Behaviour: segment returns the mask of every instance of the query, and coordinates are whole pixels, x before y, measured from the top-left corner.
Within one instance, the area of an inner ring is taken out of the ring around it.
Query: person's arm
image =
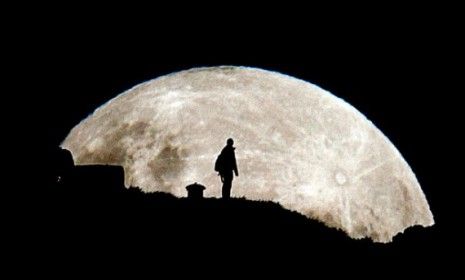
[[[236,176],[239,176],[238,171],[237,164],[236,160],[235,153],[233,153],[233,157],[234,171]]]

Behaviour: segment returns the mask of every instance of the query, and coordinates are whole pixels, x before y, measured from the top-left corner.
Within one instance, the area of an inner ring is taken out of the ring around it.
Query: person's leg
[[[232,186],[232,174],[228,174],[224,176],[224,179],[222,191],[222,197],[226,199],[228,199],[230,198],[230,194]]]
[[[229,180],[225,179],[223,184],[222,191],[222,196],[225,200],[226,199],[230,198],[230,191],[231,185]]]

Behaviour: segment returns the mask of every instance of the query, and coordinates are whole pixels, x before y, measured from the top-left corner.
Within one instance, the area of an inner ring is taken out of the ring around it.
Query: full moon
[[[196,68],[167,75],[135,86],[106,103],[72,129],[62,144],[63,148],[70,150],[77,165],[98,164],[120,165],[124,167],[126,186],[138,187],[147,192],[168,192],[178,197],[186,196],[184,187],[196,181],[206,186],[205,196],[221,197],[221,181],[213,169],[215,159],[230,137],[235,141],[237,162],[240,176],[233,180],[232,196],[256,200],[269,200],[346,232],[352,238],[370,238],[376,242],[390,242],[395,235],[413,225],[432,226],[434,222],[428,203],[412,170],[392,143],[362,114],[346,102],[315,85],[286,75],[254,68],[224,66],[207,68]]]

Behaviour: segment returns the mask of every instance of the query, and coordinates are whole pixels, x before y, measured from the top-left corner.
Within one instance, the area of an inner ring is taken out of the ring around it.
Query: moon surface
[[[235,141],[237,162],[240,175],[233,180],[232,195],[253,200],[271,200],[300,213],[346,232],[352,238],[370,238],[376,242],[390,242],[395,235],[413,225],[432,226],[434,222],[428,203],[412,170],[391,142],[363,115],[346,102],[313,84],[282,74],[254,68],[224,66],[207,68],[196,68],[160,77],[135,86],[106,103],[72,129],[61,146],[71,151],[76,164],[106,164],[123,166],[125,171],[125,185],[138,187],[147,192],[162,191],[186,197],[185,186],[197,182],[206,186],[205,196],[221,197],[221,181],[213,169],[215,159],[230,137]]]

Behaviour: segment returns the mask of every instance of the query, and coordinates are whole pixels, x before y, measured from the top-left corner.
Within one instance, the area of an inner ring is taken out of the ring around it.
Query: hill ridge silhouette
[[[196,252],[205,251],[222,256],[231,252],[255,252],[261,256],[280,252],[281,256],[312,253],[318,256],[351,258],[351,254],[363,255],[366,261],[372,256],[383,256],[389,258],[407,259],[411,256],[418,256],[425,250],[432,250],[424,246],[432,236],[415,234],[425,229],[414,226],[395,238],[393,243],[387,244],[374,243],[367,239],[357,240],[352,239],[343,232],[334,228],[329,228],[322,223],[290,210],[277,203],[269,201],[253,201],[242,198],[234,198],[227,200],[216,198],[206,198],[198,200],[178,197],[163,192],[147,193],[136,187],[125,188],[124,183],[124,169],[120,166],[98,165],[74,165],[65,151],[61,161],[69,164],[59,164],[51,169],[48,184],[38,203],[40,210],[30,214],[36,222],[36,227],[45,229],[39,237],[41,244],[63,242],[71,246],[71,251],[92,250],[97,246],[112,250],[120,248],[135,254],[141,251],[149,254],[153,251],[168,253],[176,251],[195,257]]]
[[[72,212],[76,210],[81,216],[87,212],[112,211],[119,212],[124,215],[140,215],[147,219],[159,219],[158,222],[172,224],[176,223],[189,225],[195,222],[204,225],[214,224],[229,228],[245,226],[257,229],[267,227],[287,225],[305,225],[319,228],[314,232],[321,232],[323,236],[336,236],[349,239],[342,231],[327,227],[319,221],[312,220],[297,212],[285,208],[278,203],[270,201],[254,201],[241,197],[233,197],[228,200],[212,197],[207,197],[199,200],[195,200],[185,197],[177,197],[171,194],[163,192],[148,193],[135,186],[127,188],[123,185],[124,172],[120,166],[96,165],[87,165],[72,167],[66,176],[52,186],[55,197],[54,201],[61,205],[62,209],[67,209]]]

